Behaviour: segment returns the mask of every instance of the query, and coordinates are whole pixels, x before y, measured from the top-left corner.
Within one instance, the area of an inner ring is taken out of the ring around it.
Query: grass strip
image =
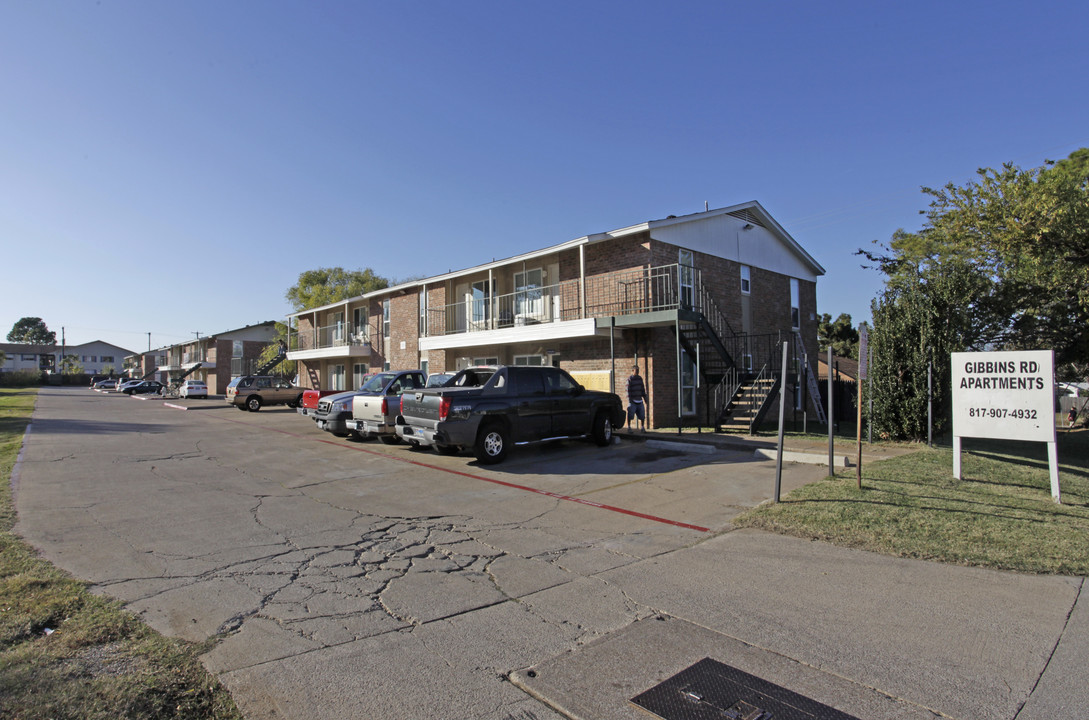
[[[1023,572],[1089,576],[1089,430],[1060,431],[1058,439],[1059,468],[1062,504],[1055,503],[1051,496],[1046,445],[1037,443],[965,439],[962,455],[962,481],[952,479],[952,448],[922,448],[911,454],[863,465],[863,489],[856,489],[856,468],[841,469],[836,475],[795,490],[776,504],[764,504],[735,518],[734,527],[756,528],[891,555]]]
[[[237,720],[242,718],[228,692],[204,669],[198,658],[202,647],[159,635],[113,601],[91,594],[86,586],[42,559],[12,532],[16,519],[10,479],[32,413],[37,392],[34,388],[0,389],[0,717],[27,720],[97,719],[118,718],[147,720],[164,718],[214,720]]]

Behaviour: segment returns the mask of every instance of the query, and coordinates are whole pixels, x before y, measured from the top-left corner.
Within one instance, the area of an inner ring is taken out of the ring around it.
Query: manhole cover
[[[649,690],[633,698],[632,702],[666,720],[859,720],[852,716],[710,658],[705,658]]]

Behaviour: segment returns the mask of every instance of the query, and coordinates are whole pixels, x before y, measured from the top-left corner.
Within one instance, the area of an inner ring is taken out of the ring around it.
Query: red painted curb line
[[[494,484],[570,502],[623,514],[659,523],[700,532],[710,532],[709,528],[682,522],[586,500],[571,496],[563,495],[526,486],[433,465],[424,462],[396,457],[382,452],[343,444],[335,441],[312,437],[280,429],[257,426],[250,423],[220,417],[215,419],[282,434],[293,437],[312,440],[348,450],[366,453],[387,459]]]

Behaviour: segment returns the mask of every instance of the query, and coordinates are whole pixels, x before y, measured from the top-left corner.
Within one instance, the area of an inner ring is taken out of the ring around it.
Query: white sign
[[[1059,485],[1054,408],[1054,359],[1052,351],[1007,351],[1003,352],[952,353],[952,377],[954,478],[961,479],[961,437],[968,437],[1047,442],[1052,495],[1056,502],[1061,502]]]
[[[1052,442],[1056,439],[1054,413],[1054,372],[1052,351],[1010,351],[1006,352],[952,353],[953,432],[954,436]]]

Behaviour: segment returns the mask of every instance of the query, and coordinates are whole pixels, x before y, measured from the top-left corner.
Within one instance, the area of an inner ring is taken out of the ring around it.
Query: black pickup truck
[[[616,394],[587,390],[562,369],[544,366],[499,366],[486,368],[470,368],[457,374],[444,387],[409,391],[402,395],[401,413],[396,419],[398,436],[416,447],[434,447],[441,453],[451,453],[470,447],[481,464],[501,463],[512,446],[553,440],[590,437],[601,447],[612,442],[613,428],[622,425],[624,416],[621,400]],[[465,387],[466,383],[484,378],[477,387]]]

